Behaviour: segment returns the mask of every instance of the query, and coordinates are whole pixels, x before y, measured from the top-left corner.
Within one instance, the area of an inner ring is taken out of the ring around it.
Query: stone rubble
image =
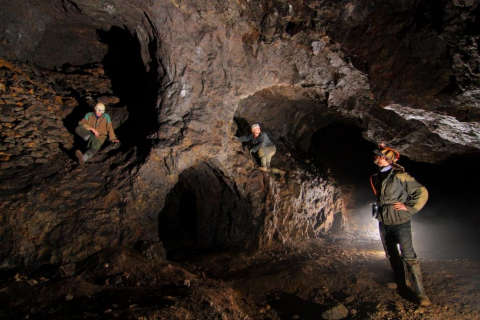
[[[67,128],[66,118],[75,108],[79,108],[83,98],[91,107],[97,100],[109,104],[116,104],[120,100],[116,97],[112,96],[110,80],[106,77],[103,68],[99,65],[94,67],[82,69],[70,66],[63,70],[58,68],[57,72],[46,70],[41,71],[32,66],[23,63],[16,66],[4,60],[0,60],[0,169],[32,166],[38,164],[47,164],[64,152],[61,148],[68,149],[73,147],[74,138]]]

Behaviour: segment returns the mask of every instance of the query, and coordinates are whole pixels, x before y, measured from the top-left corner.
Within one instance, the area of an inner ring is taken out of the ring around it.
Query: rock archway
[[[183,171],[179,176],[178,182],[166,197],[165,205],[159,215],[159,237],[171,258],[180,258],[193,253],[219,249],[233,249],[246,248],[254,243],[258,235],[253,223],[252,207],[248,199],[244,199],[239,193],[235,184],[216,167],[204,162]]]

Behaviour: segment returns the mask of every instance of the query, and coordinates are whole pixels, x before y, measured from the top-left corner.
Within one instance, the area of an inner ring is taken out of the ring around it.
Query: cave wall
[[[119,27],[138,41],[141,61],[156,98],[141,102],[149,107],[137,108],[137,123],[144,115],[152,124],[136,139],[149,146],[140,148],[133,140],[126,148],[104,153],[96,168],[72,169],[60,176],[38,175],[37,189],[4,195],[5,222],[2,236],[10,245],[1,251],[5,267],[41,261],[56,263],[74,261],[109,246],[132,243],[140,239],[158,240],[158,217],[165,204],[167,196],[179,181],[180,175],[203,163],[211,163],[234,184],[240,197],[251,202],[251,218],[258,233],[244,238],[244,245],[267,245],[273,241],[286,242],[316,236],[331,229],[335,215],[347,216],[339,188],[308,166],[301,166],[288,156],[291,147],[306,151],[314,132],[338,119],[362,128],[366,139],[375,142],[386,140],[415,160],[438,162],[452,155],[478,152],[478,84],[475,47],[478,36],[477,21],[478,5],[473,2],[443,1],[441,11],[423,1],[384,2],[372,4],[366,1],[242,1],[225,3],[221,1],[90,1],[86,0],[54,1],[26,0],[13,3],[1,0],[2,19],[0,55],[8,59],[32,62],[42,67],[101,62],[110,48],[101,38],[102,33]],[[269,176],[257,171],[255,162],[233,135],[242,134],[234,121],[235,117],[262,124],[278,142],[277,166],[287,171],[284,177]],[[128,104],[129,115],[135,111],[135,98]],[[459,76],[469,64],[468,81]],[[465,90],[452,86],[453,77]],[[92,181],[90,177],[95,172],[103,172]],[[457,46],[452,50],[451,37]]]

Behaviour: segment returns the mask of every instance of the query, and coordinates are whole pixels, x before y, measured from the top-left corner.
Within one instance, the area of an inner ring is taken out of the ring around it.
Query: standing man
[[[270,140],[267,134],[261,131],[259,124],[255,124],[251,126],[252,134],[243,136],[237,139],[241,142],[247,142],[251,141],[253,145],[250,151],[250,153],[258,152],[258,156],[260,157],[261,161],[261,167],[258,168],[263,171],[268,171],[270,168],[270,164],[272,156],[276,153],[276,147]]]
[[[395,275],[397,289],[401,292],[407,289],[405,274],[405,264],[412,277],[420,306],[430,306],[430,301],[425,292],[420,265],[413,247],[410,216],[422,209],[428,198],[428,192],[425,187],[416,181],[413,177],[406,173],[404,168],[396,163],[400,155],[398,151],[392,148],[388,148],[381,144],[380,149],[375,151],[374,163],[379,167],[380,171],[372,176],[370,180],[377,202],[372,212],[379,222],[380,237],[387,257],[390,262]]]
[[[82,165],[97,153],[107,138],[107,134],[111,142],[118,143],[119,141],[116,137],[113,128],[110,116],[105,113],[105,105],[102,103],[97,103],[94,108],[94,112],[87,113],[84,118],[80,121],[78,126],[75,131],[84,141],[88,141],[87,147],[88,149],[83,155],[80,150],[76,150],[75,154],[78,159],[79,164]]]

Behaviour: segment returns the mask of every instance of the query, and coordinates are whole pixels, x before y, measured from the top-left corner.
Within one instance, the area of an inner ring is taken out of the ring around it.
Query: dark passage
[[[158,72],[159,62],[155,54],[158,48],[155,39],[147,45],[151,59],[150,65],[145,65],[142,59],[140,42],[137,37],[127,30],[114,26],[108,31],[98,30],[98,34],[102,42],[108,45],[108,51],[102,61],[106,74],[111,80],[113,94],[120,98],[120,102],[116,107],[125,107],[128,112],[128,118],[118,130],[118,134],[125,149],[136,145],[143,155],[147,155],[152,143],[146,138],[151,134],[157,131],[159,127],[157,101],[160,92],[159,88],[162,76]]]
[[[376,169],[373,163],[373,151],[376,147],[374,143],[365,140],[362,136],[362,129],[346,123],[335,122],[318,130],[313,134],[309,152],[314,155],[317,166],[329,168],[332,176],[340,181],[342,185],[359,184],[370,176],[371,172]]]
[[[429,193],[429,199],[425,207],[412,217],[412,225],[415,249],[418,255],[423,258],[450,259],[480,259],[480,254],[477,249],[480,237],[476,227],[480,222],[478,211],[480,203],[476,178],[480,176],[480,169],[477,165],[480,161],[480,155],[464,155],[452,158],[439,164],[418,163],[401,154],[398,163],[405,167],[407,172],[428,189]],[[363,139],[361,129],[347,124],[339,123],[334,123],[317,131],[313,136],[310,151],[315,157],[316,165],[330,168],[330,179],[338,183],[344,195],[346,203],[352,213],[352,218],[362,227],[368,226],[377,231],[377,222],[371,220],[369,205],[375,200],[369,182],[369,177],[378,170],[373,161],[373,151],[377,146]]]
[[[251,215],[249,203],[236,192],[234,185],[217,169],[205,163],[186,169],[179,177],[179,181],[167,196],[164,208],[159,215],[159,238],[164,244],[170,259],[181,259],[199,253],[220,249],[235,249],[246,248],[255,242],[256,234]]]
[[[478,178],[480,174],[480,155],[473,154],[454,157],[439,164],[429,164],[414,162],[407,158],[403,159],[402,163],[415,178],[427,187],[429,191],[429,201],[423,210],[414,216],[413,234],[418,246],[417,253],[426,258],[447,259],[475,259],[480,260],[480,252],[477,247],[480,242],[480,234],[477,229],[480,222],[479,208],[480,204],[480,198],[478,194]]]

